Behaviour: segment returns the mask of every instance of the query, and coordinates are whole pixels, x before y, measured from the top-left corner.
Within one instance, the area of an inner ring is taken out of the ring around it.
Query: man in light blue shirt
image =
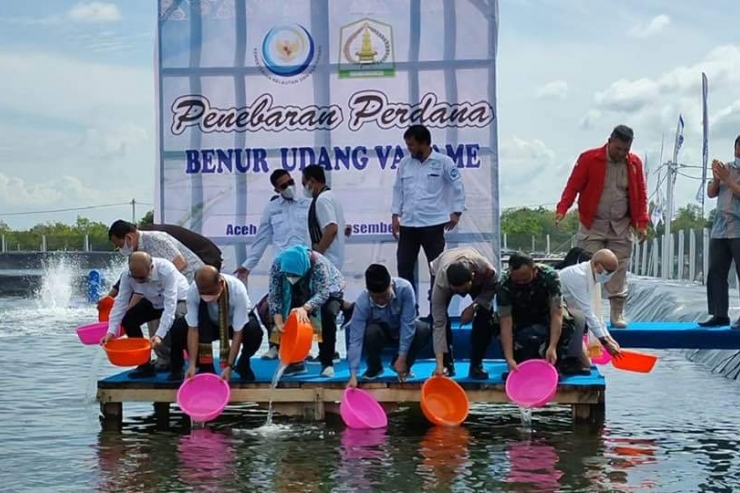
[[[729,308],[728,275],[733,259],[739,276],[740,274],[740,135],[734,142],[734,160],[724,164],[716,159],[712,163],[713,178],[707,188],[708,198],[717,198],[716,215],[713,224],[709,246],[709,269],[707,279],[707,290],[708,310],[711,318],[699,324],[703,327],[716,327],[730,325]],[[740,318],[732,324],[732,329],[740,329]]]
[[[270,181],[277,195],[272,198],[264,210],[258,230],[248,257],[235,273],[237,278],[246,282],[250,273],[257,265],[264,254],[268,246],[272,245],[274,257],[278,255],[288,248],[299,245],[310,246],[310,239],[308,231],[308,213],[311,200],[297,194],[295,181],[285,169],[276,169],[270,176]],[[260,318],[267,329],[269,338],[273,326],[266,295],[256,304],[256,310]],[[267,352],[262,355],[262,359],[276,359],[278,355],[278,347],[272,343]]]
[[[386,345],[398,345],[398,353],[392,365],[401,381],[406,379],[419,351],[429,343],[431,332],[429,324],[416,319],[416,300],[411,283],[401,278],[392,278],[384,265],[372,264],[365,271],[366,289],[357,299],[349,326],[349,338],[347,358],[351,374],[348,386],[357,387],[357,376],[364,346],[367,357],[367,369],[362,376],[362,380],[373,380],[382,375],[384,371],[381,360],[381,352]]]

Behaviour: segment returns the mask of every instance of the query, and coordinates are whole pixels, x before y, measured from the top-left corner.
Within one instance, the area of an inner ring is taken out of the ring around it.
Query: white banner
[[[358,275],[373,261],[386,263],[395,272],[395,246],[390,230],[392,188],[397,164],[406,152],[402,134],[410,124],[420,122],[430,127],[434,144],[456,162],[465,183],[468,209],[456,231],[448,235],[448,246],[463,243],[475,245],[497,262],[499,226],[495,64],[498,10],[496,1],[406,0],[159,0],[157,59],[159,151],[157,180],[156,221],[184,225],[209,237],[224,247],[227,269],[244,260],[267,202],[274,194],[268,178],[274,169],[287,169],[299,183],[301,168],[313,163],[325,167],[330,185],[343,204],[346,221],[353,227],[347,250],[344,274]],[[268,252],[256,271],[264,273],[273,256]]]

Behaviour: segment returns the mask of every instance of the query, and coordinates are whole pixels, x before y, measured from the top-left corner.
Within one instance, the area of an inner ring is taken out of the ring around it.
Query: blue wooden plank
[[[335,365],[335,376],[331,378],[319,377],[320,365],[306,365],[308,372],[302,375],[283,377],[280,383],[285,384],[300,382],[344,384],[349,380],[349,370],[345,360]],[[129,378],[130,369],[102,380],[103,387],[113,387],[117,384],[128,386],[135,384],[151,388],[159,388],[178,387],[178,383],[166,381],[167,373],[159,373],[156,377],[134,380]],[[467,362],[461,362],[456,365],[458,375],[453,379],[462,384],[479,384],[484,383],[489,385],[502,384],[501,374],[506,370],[505,362],[501,361],[486,361],[485,366],[491,377],[488,381],[474,380],[467,378],[469,367]],[[560,383],[565,385],[584,386],[605,386],[605,380],[596,367],[592,367],[591,376],[573,376],[563,377]],[[271,382],[278,364],[275,360],[269,361],[253,358],[252,367],[258,383],[267,383]],[[431,360],[421,360],[416,363],[413,368],[414,377],[407,380],[408,383],[422,383],[433,373],[435,363]],[[386,366],[384,375],[374,382],[394,383],[398,381],[395,373]],[[234,373],[232,377],[232,382],[239,383],[238,374]]]

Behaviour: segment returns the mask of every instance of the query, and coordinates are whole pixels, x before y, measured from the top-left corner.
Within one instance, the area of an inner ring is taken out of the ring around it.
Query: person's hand
[[[717,167],[716,172],[718,179],[722,181],[722,182],[726,182],[730,180],[731,174],[729,167],[722,163],[720,163]]]
[[[352,226],[348,224],[348,225],[345,226],[345,230],[344,231],[345,237],[349,238],[351,236],[352,232]]]
[[[404,382],[408,376],[408,370],[405,356],[401,356],[399,355],[393,365],[396,372],[398,376],[400,382]]]
[[[230,366],[227,366],[222,370],[221,377],[223,380],[228,382],[230,379],[232,370]]]
[[[475,304],[471,304],[463,310],[460,316],[460,325],[466,325],[472,321],[475,315]]]
[[[433,376],[444,376],[446,375],[446,371],[444,365],[437,364],[433,373]]]
[[[559,227],[560,221],[561,223],[565,216],[566,215],[559,213],[556,214],[555,223],[556,227]]]
[[[451,213],[449,222],[446,224],[444,229],[447,231],[450,231],[454,229],[457,225],[459,221],[460,217],[460,215],[456,213]]]
[[[284,322],[280,323],[275,323],[273,330],[277,332],[278,334],[282,334],[284,331]]]
[[[642,228],[638,228],[637,233],[639,242],[642,243],[647,239],[647,229],[648,228],[644,227]]]
[[[516,361],[512,358],[513,359],[507,359],[506,362],[510,373],[517,370],[517,365]]]
[[[602,344],[605,350],[613,357],[619,357],[621,354],[621,348],[617,342],[610,336],[606,336]]]
[[[154,349],[162,343],[162,338],[156,335],[150,339],[152,349]]]
[[[399,239],[400,229],[400,221],[398,216],[393,214],[392,219],[392,233],[393,237],[397,240]]]
[[[550,364],[555,365],[557,361],[557,348],[554,346],[549,346],[546,351],[545,355],[546,359]]]
[[[196,372],[196,366],[192,363],[188,365],[188,368],[185,375],[185,380],[191,379],[195,376]]]
[[[347,384],[347,388],[357,388],[358,386],[358,382],[356,374],[353,373],[350,378]]]
[[[100,341],[100,345],[103,346],[105,346],[108,342],[114,338],[114,334],[106,333],[105,336],[102,337]]]
[[[237,278],[244,282],[246,282],[250,273],[251,272],[247,269],[243,267],[238,267],[240,268],[237,268],[235,272],[234,272]]]
[[[717,171],[718,167],[721,165],[720,161],[716,160],[713,160],[711,166],[714,181],[715,180],[720,180],[720,177]]]
[[[301,323],[310,323],[307,310],[304,307],[294,308],[292,311],[296,313],[297,320]]]

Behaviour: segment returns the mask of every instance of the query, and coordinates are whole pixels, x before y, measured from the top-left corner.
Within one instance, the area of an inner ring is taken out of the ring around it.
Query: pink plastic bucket
[[[340,405],[340,414],[343,420],[348,427],[357,429],[382,428],[387,426],[387,416],[383,408],[372,395],[362,390],[354,388],[347,388],[344,393]]]
[[[197,375],[183,382],[177,393],[177,404],[194,422],[207,422],[213,420],[221,414],[229,401],[231,393],[229,384],[217,375],[205,373]]]
[[[81,342],[86,345],[98,345],[103,337],[106,335],[109,324],[106,320],[105,322],[97,322],[81,326],[77,328],[77,335]],[[120,326],[116,337],[121,337],[122,331]]]
[[[592,362],[599,365],[605,365],[611,362],[612,358],[608,351],[602,346],[601,352],[598,356],[591,358]]]
[[[558,374],[554,366],[544,360],[534,359],[519,364],[516,370],[510,373],[506,382],[506,393],[510,400],[520,406],[527,408],[541,407],[547,404],[554,396],[557,390]]]

